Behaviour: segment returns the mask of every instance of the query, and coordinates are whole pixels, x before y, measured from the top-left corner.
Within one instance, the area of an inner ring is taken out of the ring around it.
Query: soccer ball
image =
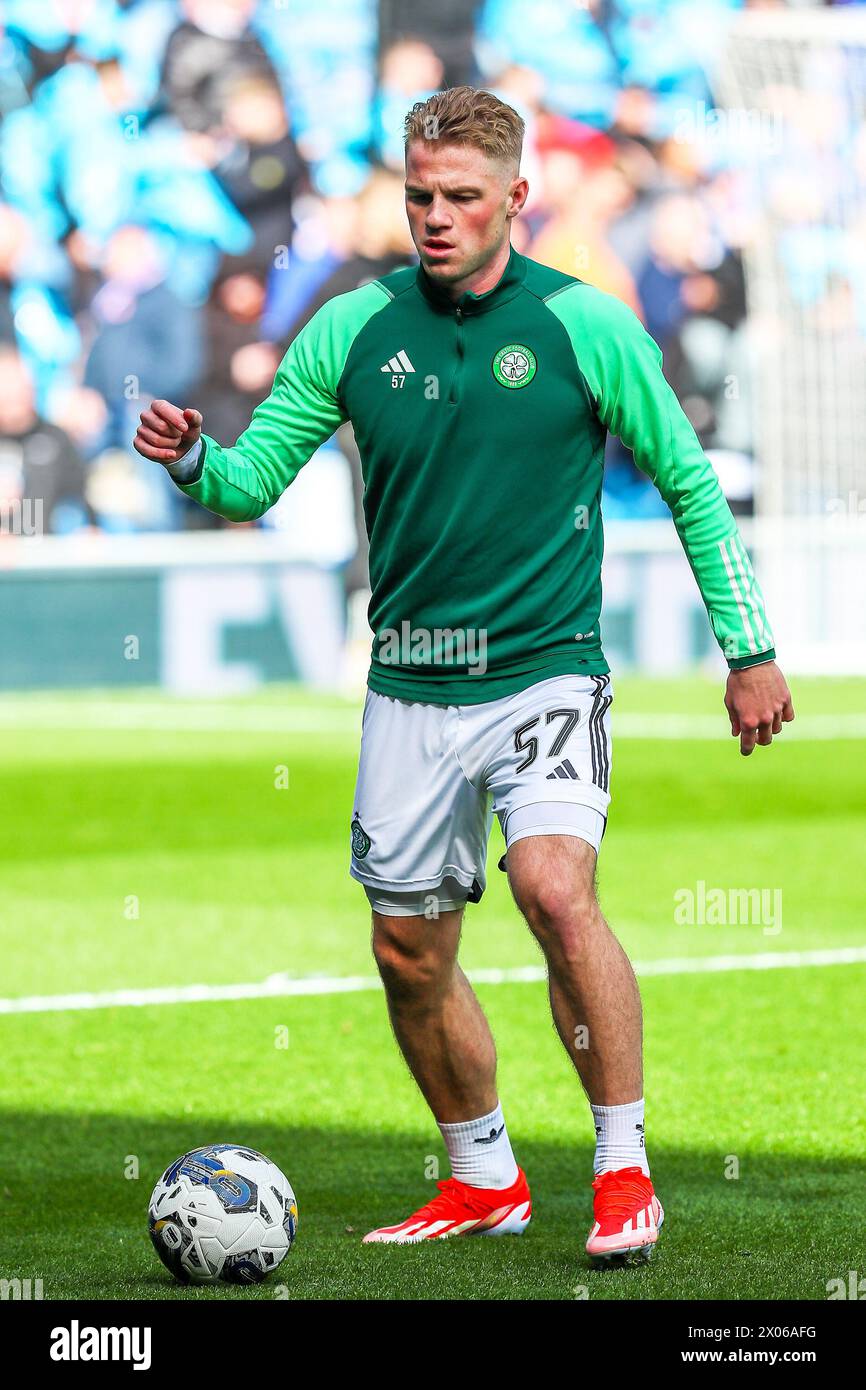
[[[298,1209],[293,1190],[281,1170],[261,1153],[240,1145],[225,1143],[201,1147],[183,1155],[168,1167],[154,1189],[149,1206],[149,1233],[160,1259],[181,1283],[212,1284],[221,1281],[246,1284],[260,1282],[281,1263],[294,1242],[298,1224]]]

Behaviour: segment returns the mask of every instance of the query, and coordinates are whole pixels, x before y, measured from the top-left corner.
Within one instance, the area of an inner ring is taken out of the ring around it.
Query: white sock
[[[635,1166],[639,1166],[647,1177],[650,1172],[645,1150],[644,1137],[644,1121],[645,1101],[641,1098],[635,1102],[613,1106],[591,1106],[596,1128],[596,1146],[593,1172],[596,1176],[605,1171]]]
[[[439,1125],[448,1152],[453,1177],[471,1186],[499,1189],[510,1187],[517,1180],[518,1172],[500,1104],[495,1110],[484,1116],[467,1122]]]

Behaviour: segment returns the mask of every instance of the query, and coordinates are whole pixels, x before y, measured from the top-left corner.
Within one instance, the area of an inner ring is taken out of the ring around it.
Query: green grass
[[[359,1235],[430,1197],[430,1158],[447,1174],[442,1143],[392,1044],[381,995],[370,993],[0,1016],[0,1277],[43,1278],[45,1298],[271,1299],[280,1283],[292,1298],[629,1298],[826,1299],[827,1281],[864,1267],[862,1069],[866,965],[644,977],[647,1040],[648,1150],[668,1219],[656,1257],[647,1269],[594,1273],[581,1254],[591,1210],[592,1117],[549,1023],[543,985],[480,987],[499,1045],[501,1091],[515,1148],[533,1184],[534,1220],[522,1240],[437,1242],[417,1248],[362,1247]],[[188,706],[154,694],[0,699],[5,752],[0,777],[3,997],[170,985],[258,981],[271,974],[371,974],[367,899],[348,873],[348,832],[360,717],[355,704],[272,689],[257,698],[208,707],[223,725],[190,731]],[[615,746],[612,814],[599,869],[602,903],[635,961],[866,945],[859,874],[866,828],[862,740],[804,738],[795,723],[772,749],[742,760],[732,740],[620,739]],[[300,1238],[275,1280],[253,1290],[177,1288],[154,1256],[145,1232],[146,1198],[164,1166],[183,1150],[225,1138],[264,1150],[291,1176],[300,1204]],[[503,842],[494,826],[485,899],[467,912],[462,959],[470,967],[530,965],[540,958],[495,866]],[[783,929],[676,925],[673,893],[702,879],[710,886],[781,889]],[[716,685],[618,681],[615,714],[718,714],[726,727]],[[856,682],[799,682],[794,694],[801,719],[863,714],[866,686]],[[106,708],[131,727],[98,727]],[[289,790],[274,789],[277,766],[289,767]],[[275,1047],[275,1029],[289,1028],[289,1048]],[[292,715],[315,726],[292,731]]]

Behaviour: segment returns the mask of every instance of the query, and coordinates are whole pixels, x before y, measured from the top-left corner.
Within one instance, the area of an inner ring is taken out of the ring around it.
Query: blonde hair
[[[481,150],[490,157],[512,163],[518,168],[521,155],[525,123],[516,111],[489,91],[464,85],[446,89],[414,104],[405,117],[404,134],[406,147],[413,140],[438,140],[444,143],[468,145]]]

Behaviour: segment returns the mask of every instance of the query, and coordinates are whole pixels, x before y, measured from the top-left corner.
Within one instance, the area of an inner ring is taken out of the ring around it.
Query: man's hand
[[[772,742],[773,735],[781,732],[783,722],[791,722],[795,717],[790,692],[782,673],[773,660],[751,667],[730,671],[727,682],[725,703],[731,723],[732,736],[739,736],[741,752],[744,756],[751,755],[756,743],[765,746]]]
[[[196,443],[201,436],[202,414],[194,409],[182,409],[164,400],[153,400],[150,409],[140,413],[140,422],[133,443],[135,448],[142,456],[165,465],[177,463]]]

